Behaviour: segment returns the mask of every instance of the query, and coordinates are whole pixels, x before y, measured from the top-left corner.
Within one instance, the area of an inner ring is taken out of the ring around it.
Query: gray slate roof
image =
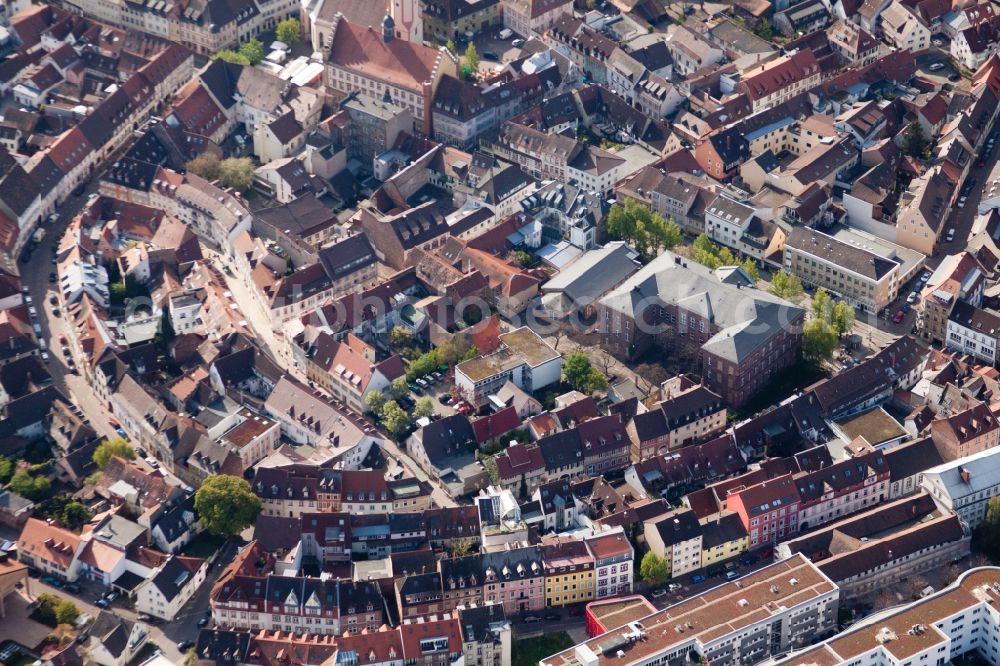
[[[690,262],[670,252],[664,252],[600,301],[603,306],[637,320],[641,310],[658,300],[670,305],[678,305],[708,317],[713,325],[721,329],[702,346],[705,351],[737,363],[765,343],[782,327],[794,322],[803,314],[803,310],[784,300],[762,291],[750,288],[740,288],[723,282],[717,274],[706,267]]]

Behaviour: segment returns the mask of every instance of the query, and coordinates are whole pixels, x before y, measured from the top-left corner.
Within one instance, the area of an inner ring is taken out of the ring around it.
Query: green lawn
[[[219,548],[225,542],[225,538],[214,536],[204,531],[183,549],[184,555],[206,559],[210,558]]]
[[[542,659],[566,649],[575,644],[566,632],[558,632],[530,638],[515,640],[512,647],[512,666],[537,666]]]

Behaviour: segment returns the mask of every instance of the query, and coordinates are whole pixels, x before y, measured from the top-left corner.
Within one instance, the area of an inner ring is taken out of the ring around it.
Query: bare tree
[[[875,595],[872,603],[874,611],[882,610],[900,603],[895,593],[887,589],[883,589]]]
[[[921,592],[930,585],[924,577],[918,575],[910,577],[908,582],[909,584],[909,591],[911,598],[915,600],[920,598]]]

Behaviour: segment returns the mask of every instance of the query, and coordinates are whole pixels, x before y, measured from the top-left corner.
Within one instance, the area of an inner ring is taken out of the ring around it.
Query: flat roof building
[[[784,561],[768,566],[732,582],[728,582],[570,648],[541,661],[542,666],[626,666],[659,663],[680,663],[693,651],[715,666],[730,664],[750,665],[765,660],[772,654],[805,647],[835,627],[840,589],[802,555],[797,554]]]

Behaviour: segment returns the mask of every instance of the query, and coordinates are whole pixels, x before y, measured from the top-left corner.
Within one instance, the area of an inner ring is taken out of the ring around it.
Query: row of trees
[[[660,214],[652,212],[649,208],[634,200],[628,198],[624,204],[615,204],[610,210],[605,220],[605,230],[610,240],[619,240],[627,242],[637,250],[645,261],[649,261],[665,250],[671,250],[683,240],[683,233],[673,219],[665,220]]]
[[[218,180],[224,187],[231,188],[243,192],[248,191],[252,183],[255,165],[250,157],[232,157],[224,159],[214,152],[207,151],[189,161],[185,166],[186,170],[210,181]]]
[[[761,279],[755,259],[748,257],[740,261],[729,248],[713,243],[706,234],[701,234],[695,240],[692,246],[692,260],[704,265],[713,270],[723,266],[739,266],[755,281]]]

